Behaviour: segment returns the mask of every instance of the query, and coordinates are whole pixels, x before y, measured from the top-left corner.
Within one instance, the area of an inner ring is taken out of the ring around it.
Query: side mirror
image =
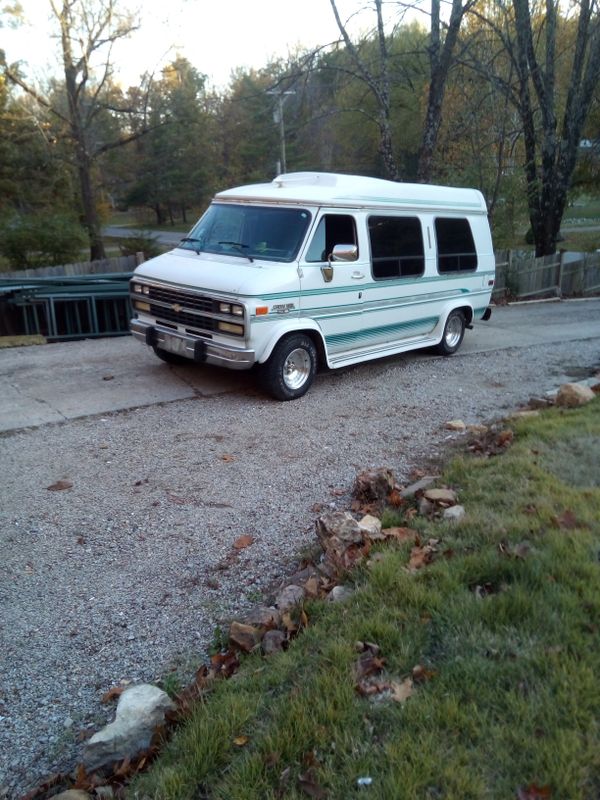
[[[330,261],[352,262],[357,260],[358,256],[358,247],[353,244],[336,244],[334,247],[332,252],[329,257]]]

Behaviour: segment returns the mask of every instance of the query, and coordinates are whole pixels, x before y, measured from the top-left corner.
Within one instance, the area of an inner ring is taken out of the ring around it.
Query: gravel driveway
[[[0,787],[12,799],[50,772],[71,770],[80,751],[79,733],[107,721],[113,709],[100,705],[101,694],[120,681],[153,681],[175,668],[186,678],[211,643],[215,625],[256,602],[262,590],[289,570],[297,552],[314,540],[315,503],[343,507],[357,471],[369,466],[389,465],[403,481],[414,467],[441,453],[450,437],[442,424],[458,417],[470,424],[491,419],[570,378],[584,377],[600,364],[600,338],[441,358],[416,353],[320,376],[306,397],[291,403],[273,403],[244,382],[241,390],[218,396],[198,397],[6,433],[0,439],[1,486],[0,499]],[[252,546],[237,552],[231,546],[242,533],[255,537]],[[73,483],[72,488],[54,492],[47,489],[61,479]]]

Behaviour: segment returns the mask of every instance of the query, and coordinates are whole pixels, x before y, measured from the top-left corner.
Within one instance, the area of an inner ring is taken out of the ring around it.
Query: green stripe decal
[[[369,328],[352,332],[331,335],[326,337],[326,342],[329,347],[334,347],[341,345],[353,345],[367,344],[382,337],[388,338],[397,334],[402,338],[412,335],[416,335],[427,333],[432,330],[439,321],[439,317],[427,317],[407,322]]]

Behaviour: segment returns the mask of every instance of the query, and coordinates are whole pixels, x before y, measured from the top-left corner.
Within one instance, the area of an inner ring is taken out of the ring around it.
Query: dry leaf
[[[553,519],[559,528],[567,530],[571,530],[581,527],[572,511],[566,510],[561,514]]]
[[[416,683],[422,683],[430,680],[437,675],[437,671],[425,667],[422,665],[418,664],[413,667],[412,674],[413,681]]]
[[[226,453],[221,456],[221,460],[226,463],[230,463],[234,461],[235,461],[235,457],[231,454]]]
[[[168,499],[171,503],[179,505],[185,505],[191,502],[189,499],[180,496],[169,494]]]
[[[304,609],[302,609],[300,615],[300,621],[301,623],[303,628],[304,628],[308,627],[309,621],[308,617]]]
[[[55,483],[45,488],[49,491],[60,491],[69,489],[73,487],[73,482],[63,479],[61,479]]]
[[[238,747],[242,747],[249,743],[249,737],[247,736],[242,735],[237,737],[233,739],[233,744]]]
[[[101,699],[101,703],[106,704],[111,702],[118,698],[122,694],[126,687],[122,686],[115,686],[110,689],[103,695]]]
[[[525,787],[519,787],[517,794],[518,800],[546,800],[551,797],[551,790],[549,785],[539,786],[534,784],[530,784]]]
[[[386,538],[393,539],[399,542],[410,541],[414,541],[418,535],[416,530],[406,527],[392,527],[383,529],[382,533]]]
[[[246,548],[253,544],[254,539],[251,535],[247,534],[239,537],[233,544],[233,549],[240,550]]]
[[[390,682],[391,699],[396,702],[403,703],[414,693],[414,686],[412,678],[410,677],[401,682],[396,682],[394,681]]]
[[[300,775],[298,780],[299,786],[304,793],[316,800],[325,800],[327,796],[325,789],[316,782],[315,772],[312,768]]]

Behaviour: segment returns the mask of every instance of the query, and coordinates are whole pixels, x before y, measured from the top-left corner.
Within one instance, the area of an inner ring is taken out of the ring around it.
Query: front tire
[[[462,342],[464,336],[466,324],[464,313],[459,310],[454,310],[449,314],[445,324],[444,330],[441,342],[438,344],[436,349],[438,353],[444,356],[450,356],[458,350]]]
[[[190,360],[184,357],[170,352],[162,349],[156,346],[153,346],[154,353],[158,358],[167,363],[173,365],[182,365],[189,364]]]
[[[303,334],[294,334],[285,337],[277,343],[269,359],[262,367],[262,382],[267,392],[276,399],[284,401],[296,399],[304,395],[312,385],[316,371],[317,361],[317,354],[315,346],[311,338]]]

